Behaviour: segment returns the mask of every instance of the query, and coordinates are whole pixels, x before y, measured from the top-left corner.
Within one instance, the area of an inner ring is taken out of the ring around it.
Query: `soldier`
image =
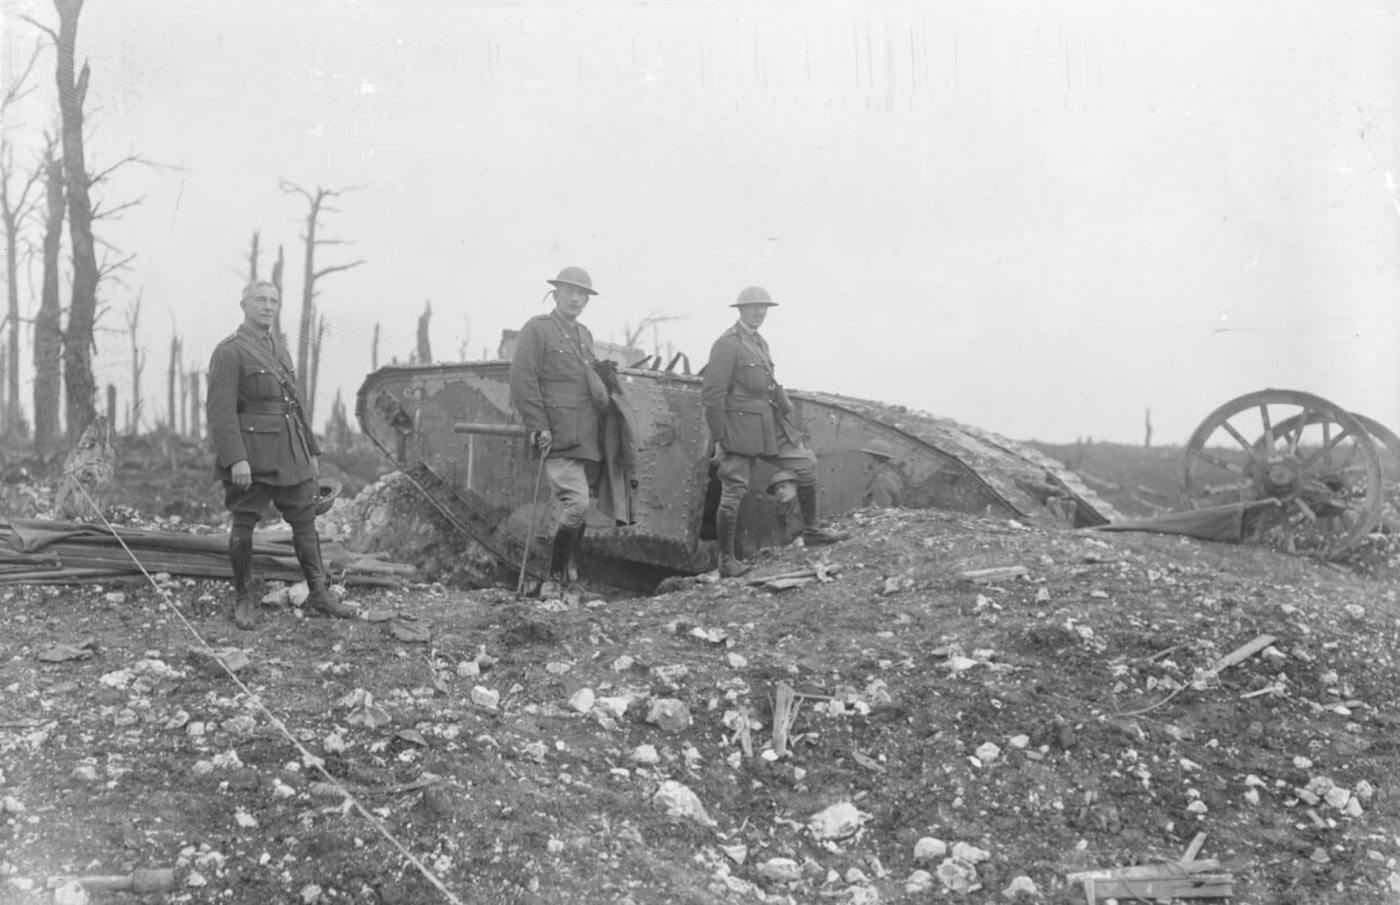
[[[602,472],[601,415],[608,405],[608,392],[593,367],[596,362],[591,333],[577,318],[595,293],[588,273],[580,267],[564,267],[555,279],[548,280],[556,307],[548,314],[532,317],[520,331],[510,372],[510,397],[541,456],[557,516],[557,528],[552,541],[549,573],[539,589],[541,598],[560,598],[563,584],[577,580],[575,560],[586,529],[585,517]]]
[[[863,500],[863,506],[882,509],[898,508],[903,505],[904,491],[902,482],[892,463],[894,452],[892,445],[885,440],[877,438],[871,441],[860,449],[867,455],[866,471],[869,476]]]
[[[305,605],[309,611],[339,618],[355,617],[357,610],[334,599],[328,592],[315,520],[317,502],[320,449],[296,395],[294,372],[286,351],[277,341],[273,329],[280,305],[279,291],[273,283],[253,280],[244,287],[240,304],[244,313],[243,325],[215,348],[209,365],[206,416],[215,453],[214,475],[223,481],[226,507],[233,517],[228,546],[235,588],[233,622],[244,631],[254,627],[254,609],[251,594],[253,531],[269,501],[274,504],[292,529],[294,550],[310,591]]]
[[[797,476],[791,472],[781,470],[774,473],[769,482],[767,492],[774,505],[782,545],[785,546],[797,540],[802,531],[802,523],[797,504]]]
[[[746,492],[753,461],[759,459],[796,475],[798,501],[804,526],[802,537],[805,545],[829,544],[848,535],[819,529],[817,519],[816,456],[804,445],[799,428],[793,422],[794,409],[783,388],[775,380],[773,362],[765,339],[758,332],[770,308],[777,306],[765,289],[755,286],[744,289],[731,306],[739,309],[739,320],[714,342],[703,377],[702,401],[712,444],[712,458],[722,485],[717,520],[721,575],[732,578],[746,573],[753,567],[735,556],[735,542],[739,504]]]

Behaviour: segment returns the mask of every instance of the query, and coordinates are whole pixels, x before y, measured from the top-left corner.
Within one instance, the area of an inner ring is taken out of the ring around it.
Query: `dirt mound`
[[[438,587],[364,595],[365,621],[298,620],[288,612],[263,610],[256,633],[237,633],[205,584],[174,583],[169,600],[214,647],[244,650],[246,694],[205,657],[189,655],[193,637],[149,588],[15,589],[2,598],[9,630],[0,638],[0,899],[45,902],[44,881],[52,875],[177,866],[178,901],[449,901],[514,902],[1084,902],[1068,872],[1179,860],[1197,835],[1241,903],[1384,903],[1400,892],[1400,818],[1395,587],[1297,557],[1168,537],[1074,532],[927,511],[852,518],[856,539],[819,550],[790,549],[763,564],[758,577],[821,565],[808,585],[775,593],[759,582],[701,580],[662,596],[563,606],[515,599],[505,591],[452,592]],[[383,837],[396,838],[442,887],[438,888]],[[1227,655],[1269,635],[1237,663]]]

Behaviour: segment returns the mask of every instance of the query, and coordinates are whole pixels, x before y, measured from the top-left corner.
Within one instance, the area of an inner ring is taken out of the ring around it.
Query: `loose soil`
[[[857,514],[840,523],[856,536],[829,548],[789,548],[761,562],[759,575],[821,565],[829,580],[779,592],[742,580],[694,581],[661,595],[545,604],[503,591],[431,586],[350,594],[371,619],[305,619],[286,607],[263,607],[253,633],[232,627],[226,583],[177,580],[119,586],[7,587],[0,591],[0,902],[47,903],[49,878],[177,867],[175,890],[148,901],[245,903],[328,902],[716,903],[721,902],[1084,902],[1068,872],[1179,860],[1197,834],[1242,903],[1383,903],[1400,901],[1400,702],[1396,658],[1400,613],[1394,573],[1367,574],[1266,550],[1160,536],[1037,528],[935,511]],[[793,690],[797,706],[783,757],[774,752],[774,707],[781,686]],[[238,684],[204,653],[207,647],[246,653]],[[1215,669],[1221,658],[1266,633],[1274,642],[1238,663]],[[813,817],[845,803],[848,823],[832,838]],[[1013,565],[1025,573],[978,585],[961,573]],[[69,644],[79,659],[42,660],[55,644]],[[93,893],[92,901],[139,900],[128,893]]]

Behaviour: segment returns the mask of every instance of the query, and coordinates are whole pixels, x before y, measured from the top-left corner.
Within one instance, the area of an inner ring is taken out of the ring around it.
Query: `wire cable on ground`
[[[168,591],[157,583],[107,518],[76,476],[67,474],[80,491],[98,517],[131,559],[141,573],[160,596],[162,601],[189,633],[248,698],[255,709],[262,714],[301,755],[305,764],[319,772],[332,785],[344,795],[344,799],[364,818],[453,905],[464,905],[463,901],[456,895],[374,815],[341,783],[325,769],[323,758],[313,754],[297,739],[292,735],[283,722],[262,703],[261,696],[256,694],[231,670],[174,603]]]

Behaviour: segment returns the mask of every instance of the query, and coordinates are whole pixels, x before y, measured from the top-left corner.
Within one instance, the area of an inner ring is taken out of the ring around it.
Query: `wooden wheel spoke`
[[[1290,455],[1296,456],[1299,442],[1308,423],[1308,419],[1312,415],[1312,411],[1305,407],[1302,413],[1296,420],[1296,428],[1289,437],[1288,451]]]
[[[1268,410],[1268,403],[1260,403],[1259,408],[1260,418],[1264,432],[1265,448],[1272,451],[1275,440],[1273,428]]]
[[[1351,434],[1345,427],[1336,437],[1328,438],[1327,423],[1324,423],[1324,445],[1302,462],[1301,466],[1304,471],[1311,471],[1312,467],[1319,459],[1323,459],[1330,465],[1330,455],[1333,449]]]
[[[1256,451],[1254,446],[1227,420],[1220,425],[1245,451],[1249,452],[1252,457],[1256,456]]]
[[[1228,461],[1203,450],[1193,452],[1195,456],[1202,461],[1229,472],[1232,474],[1243,477],[1244,473],[1243,466]]]

